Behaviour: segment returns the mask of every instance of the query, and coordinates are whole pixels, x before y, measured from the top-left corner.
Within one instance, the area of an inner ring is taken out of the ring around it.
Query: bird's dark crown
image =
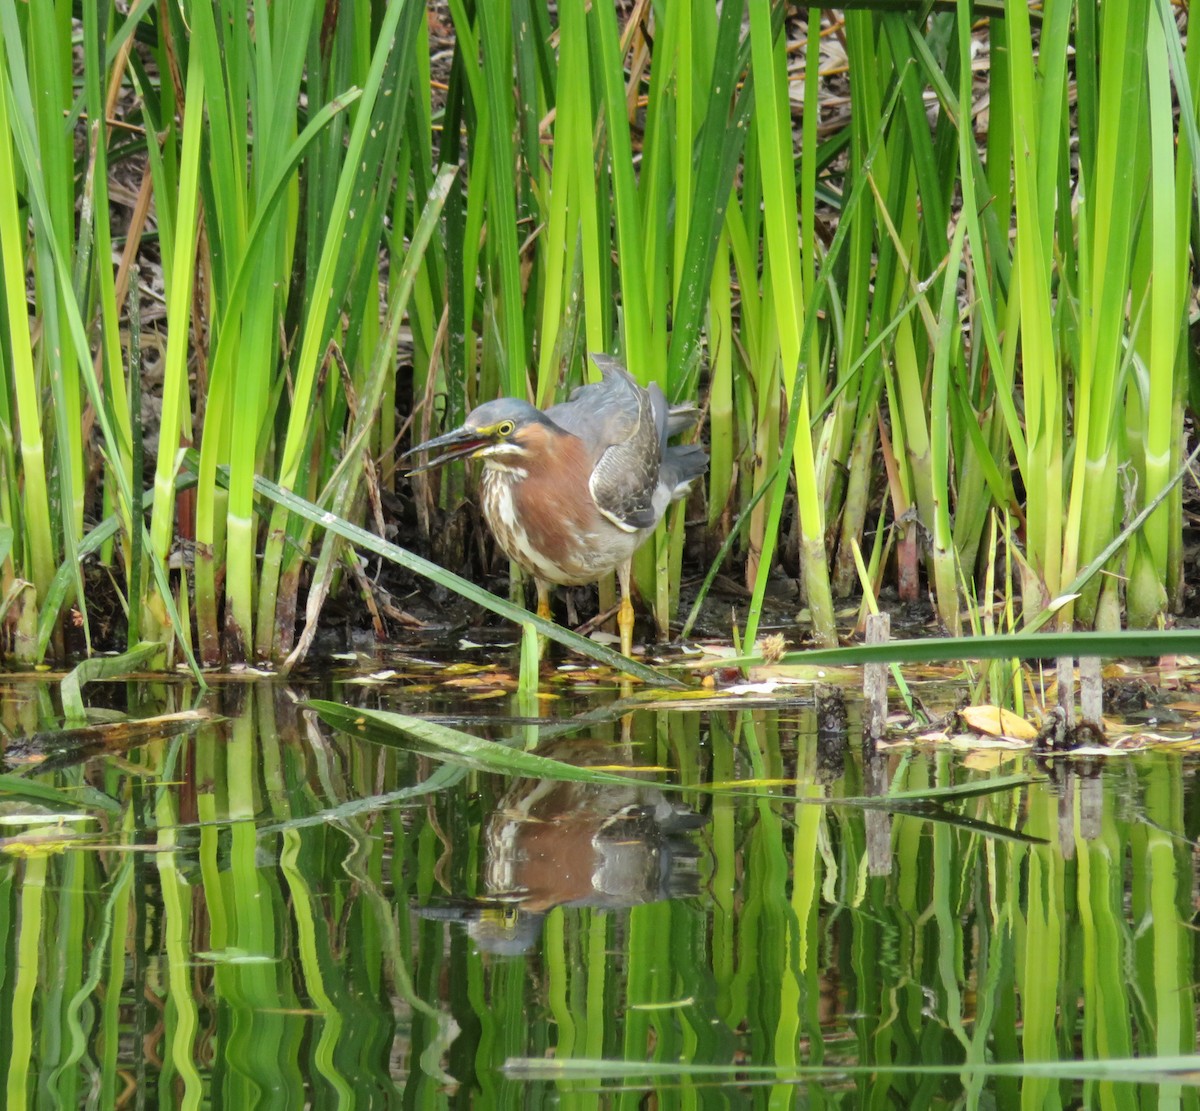
[[[551,425],[554,423],[540,411],[526,401],[514,398],[501,398],[483,404],[474,409],[466,418],[465,427],[474,430],[498,435],[503,439],[511,435],[517,430],[532,423]],[[504,426],[509,423],[513,426],[510,430],[504,431]]]
[[[407,456],[442,449],[443,453],[410,470],[411,475],[434,469],[454,460],[481,457],[493,460],[495,466],[503,468],[502,458],[527,455],[550,438],[568,435],[554,421],[525,401],[512,398],[503,398],[480,405],[470,413],[463,425],[411,449]]]

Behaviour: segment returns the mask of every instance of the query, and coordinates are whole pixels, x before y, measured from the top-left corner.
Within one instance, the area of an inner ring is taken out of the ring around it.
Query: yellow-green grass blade
[[[1016,389],[1001,348],[996,321],[998,306],[1003,306],[1008,284],[1007,277],[1001,290],[984,280],[976,283],[983,338],[991,369],[997,380],[994,396],[999,406],[1018,470],[1024,475],[1028,465],[1029,454],[1022,421],[1016,406]],[[966,172],[966,165],[978,156],[971,127],[959,126],[959,178],[963,195],[963,217],[968,221],[968,234],[973,270],[978,275],[986,265],[988,273],[998,273],[1002,255],[1005,272],[1010,272],[1006,229],[1003,249],[996,241],[996,237],[986,236],[980,209],[984,207],[976,188],[976,175]],[[994,139],[996,128],[1008,124],[1012,101],[1007,95],[1009,72],[1008,66],[994,66],[991,71],[992,84],[996,88],[991,101],[994,125],[989,134],[989,158],[986,184],[990,192],[989,212],[996,205],[998,194],[992,160],[1004,158],[1002,189],[1009,190],[1009,164],[1004,154],[1011,147],[1011,133],[1006,144]],[[970,52],[970,12],[965,0],[960,0],[958,13],[959,51],[966,57]],[[970,103],[972,69],[964,65],[960,74],[959,105]],[[997,97],[1002,91],[1007,98],[998,104]],[[1001,503],[995,492],[1001,487],[993,485],[993,496]]]
[[[488,225],[487,250],[498,277],[498,285],[492,293],[500,299],[500,323],[502,342],[498,349],[502,364],[500,368],[505,394],[525,396],[526,340],[516,221],[512,101],[512,52],[511,0],[496,0],[477,7],[483,62],[482,66],[486,98],[476,109],[487,115],[494,148],[488,169]]]
[[[1197,127],[1198,95],[1200,91],[1200,36],[1189,37],[1185,56],[1172,6],[1159,0],[1155,5],[1165,33],[1166,46],[1179,105],[1179,147],[1176,162],[1176,268],[1180,276],[1178,293],[1185,298],[1191,295],[1190,242],[1193,226],[1193,190],[1200,177],[1200,132]],[[1184,605],[1185,583],[1183,544],[1183,496],[1174,496],[1170,502],[1169,511],[1167,583],[1171,606],[1178,611]],[[1183,411],[1188,389],[1186,365],[1177,375],[1172,403],[1174,411],[1174,445],[1171,453],[1174,466],[1186,451],[1183,442]],[[1181,344],[1177,356],[1183,360],[1185,345]]]
[[[728,265],[723,270],[716,262],[719,240],[732,193],[735,174],[745,145],[754,100],[752,75],[745,72],[749,42],[741,39],[742,4],[722,5],[707,84],[708,92],[704,118],[694,145],[678,147],[677,158],[695,157],[695,168],[689,220],[683,225],[676,213],[676,286],[672,307],[672,325],[668,364],[672,398],[690,397],[697,378],[696,370],[705,283],[711,278],[713,291],[720,282],[728,292]],[[679,235],[686,230],[686,241],[680,258]],[[709,347],[716,347],[710,326]]]
[[[579,164],[571,154],[578,142],[590,146],[592,117],[589,81],[581,80],[580,67],[586,67],[586,45],[580,33],[568,34],[569,18],[564,12],[560,28],[560,64],[557,69],[553,139],[547,201],[546,230],[541,243],[545,269],[535,394],[536,404],[543,409],[554,401],[559,376],[562,340],[560,335],[574,283],[581,216],[577,201]],[[593,182],[590,176],[583,188],[590,191]]]
[[[62,341],[68,326],[66,299],[84,300],[94,207],[80,197],[80,215],[76,222],[74,144],[71,129],[63,125],[73,111],[72,48],[72,5],[53,0],[39,7],[39,18],[30,24],[22,53],[29,67],[22,65],[17,52],[9,53],[14,104],[29,111],[28,149],[35,159],[26,172],[40,174],[46,203],[45,218],[35,217],[35,276],[42,306],[42,324],[46,341],[42,354],[54,400],[52,411],[62,543],[66,556],[73,557],[83,519],[84,469],[79,378],[80,364],[74,348]],[[48,241],[52,238],[74,262],[72,284],[58,287]],[[86,625],[86,599],[79,598],[80,606]]]
[[[640,253],[646,285],[651,332],[666,335],[667,308],[674,294],[675,278],[670,232],[672,195],[675,220],[685,219],[690,203],[690,157],[682,177],[671,173],[676,149],[691,150],[690,102],[684,107],[685,94],[680,75],[680,42],[688,33],[692,6],[686,2],[669,5],[655,23],[653,57],[646,99],[645,124],[638,180],[642,242]]]
[[[24,535],[21,542],[28,545],[30,567],[39,598],[43,598],[53,575],[56,562],[52,535],[38,388],[29,329],[25,292],[25,259],[20,245],[26,241],[16,191],[15,167],[11,142],[9,82],[6,61],[0,50],[0,261],[3,265],[7,320],[9,332],[8,348],[15,390],[24,486]]]
[[[82,377],[101,432],[101,451],[112,450],[117,443],[105,397],[93,371],[91,356],[78,304],[72,295],[61,299],[66,324],[77,365],[85,370]],[[73,581],[78,592],[80,571],[78,559],[72,558],[64,562],[55,578],[59,601],[49,613],[42,613],[39,622],[38,650],[45,650],[61,600],[65,595],[67,585]],[[29,166],[36,165],[36,143],[29,131],[31,112],[11,120],[11,132],[15,138],[23,160]],[[64,248],[54,236],[42,237],[55,273],[58,290],[71,290],[72,284]],[[27,172],[26,183],[36,222],[46,228],[50,224],[49,204],[40,175]],[[169,594],[161,561],[152,560],[152,569],[164,597],[166,615],[177,635],[181,635],[179,621]],[[123,505],[128,506],[133,500],[128,475],[117,465],[110,472],[115,476]],[[6,29],[16,26],[11,0],[5,0],[0,6],[0,17]],[[5,35],[8,44],[20,41],[14,35]]]
[[[511,775],[560,781],[627,786],[646,783],[634,775],[576,765],[473,735],[438,723],[409,715],[386,711],[355,708],[334,702],[315,700],[310,703],[326,723],[342,731],[386,745],[412,747],[451,762],[464,763],[473,768]]]
[[[195,254],[199,222],[199,179],[203,114],[200,108],[204,95],[205,75],[198,52],[189,63],[187,78],[187,101],[189,108],[184,117],[183,147],[173,256],[164,261],[172,276],[168,297],[168,335],[164,374],[162,418],[154,482],[155,496],[151,519],[151,550],[155,558],[163,562],[167,559],[173,534],[177,459],[188,391],[187,365],[190,345],[191,296],[196,265]],[[154,621],[161,627],[163,617],[160,600],[151,611]]]
[[[601,68],[598,78],[602,90],[605,126],[604,131],[612,179],[612,205],[616,228],[616,251],[620,281],[623,331],[621,349],[633,374],[643,385],[653,381],[665,385],[665,337],[653,329],[643,250],[644,230],[633,170],[634,163],[626,103],[623,61],[617,32],[616,11],[611,5],[592,5],[588,17],[595,48],[595,57]]]
[[[88,171],[95,213],[93,260],[97,286],[96,301],[101,334],[101,351],[106,389],[118,442],[111,446],[116,457],[114,464],[130,469],[133,437],[128,396],[122,365],[119,312],[116,303],[114,273],[112,265],[112,239],[108,177],[108,130],[99,122],[104,119],[107,67],[99,61],[109,55],[109,44],[96,5],[84,7],[84,59],[85,99],[90,120],[89,133],[90,158]]]
[[[237,373],[255,369],[240,367],[241,357],[239,319],[248,300],[258,266],[270,264],[263,261],[268,232],[288,195],[296,171],[309,149],[337,116],[360,98],[360,91],[352,89],[324,105],[312,115],[302,133],[270,165],[272,176],[260,187],[254,215],[225,305],[225,316],[211,359],[207,404],[208,422],[201,442],[196,517],[197,542],[201,548],[197,561],[197,614],[200,626],[202,652],[207,662],[215,662],[219,655],[217,642],[214,550],[218,534],[216,466],[225,463],[232,437],[228,412]],[[250,590],[254,576],[248,582],[229,582],[229,591]],[[255,457],[256,431],[247,446]],[[207,618],[202,617],[201,606],[206,605]]]
[[[1026,584],[1031,604],[1038,585],[1051,597],[1059,591],[1062,555],[1062,475],[1063,457],[1059,366],[1051,316],[1050,273],[1053,226],[1053,182],[1046,184],[1047,152],[1058,140],[1057,132],[1044,132],[1034,96],[1036,86],[1027,7],[1019,0],[1012,0],[1008,6],[1010,41],[1009,60],[1013,123],[1017,233],[1015,246],[1025,409],[1025,431],[1029,455],[1024,471],[1027,478],[1028,549],[1040,584]],[[1047,56],[1052,48],[1065,50],[1065,39],[1042,43],[1041,56]],[[1052,102],[1059,90],[1050,89],[1043,95]],[[1057,160],[1050,159],[1049,173]]]
[[[816,648],[784,653],[779,662],[784,665],[856,666],[869,663],[910,664],[1012,658],[1036,659],[1066,656],[1110,658],[1156,658],[1160,656],[1200,653],[1200,629],[1173,629],[1001,634],[952,638],[897,640],[877,645],[860,645],[833,649]],[[762,662],[759,656],[744,656],[722,661],[722,666],[753,666]]]
[[[957,553],[951,528],[951,491],[954,486],[950,455],[950,364],[957,340],[961,335],[957,298],[958,278],[967,224],[961,217],[956,226],[945,273],[935,346],[929,406],[931,473],[934,503],[933,526],[933,566],[936,589],[936,603],[940,618],[952,635],[957,635],[961,628],[957,567]]]
[[[806,309],[802,346],[809,342],[827,287],[826,275],[836,267],[873,170],[876,156],[883,150],[883,140],[898,97],[898,90],[894,90],[880,118],[879,125],[860,172],[843,207],[842,217],[818,273],[814,294]],[[781,468],[773,481],[771,501],[768,510],[769,518],[774,524],[762,537],[762,559],[755,582],[747,620],[745,642],[751,645],[756,634],[766,587],[769,568],[773,555],[787,487],[787,471]],[[807,420],[801,429],[800,421],[807,395],[805,390],[797,389],[792,392],[789,408],[787,428],[781,453],[783,457],[794,461],[793,444],[798,435],[811,436]]]
[[[312,430],[311,407],[318,369],[334,318],[330,295],[335,286],[335,272],[352,246],[344,238],[357,186],[364,173],[375,171],[361,164],[362,155],[375,124],[375,111],[394,50],[400,52],[395,83],[386,90],[393,113],[401,110],[407,94],[408,53],[415,38],[416,5],[393,0],[384,11],[370,67],[342,161],[335,195],[324,231],[315,275],[312,281],[300,349],[294,364],[290,415],[279,458],[278,475],[282,486],[290,489],[296,485]],[[261,569],[256,641],[258,654],[268,657],[273,654],[275,609],[286,539],[287,513],[277,504],[271,518]]]
[[[1149,286],[1149,328],[1138,330],[1137,348],[1147,361],[1148,393],[1144,410],[1144,471],[1138,493],[1146,500],[1153,498],[1170,479],[1177,345],[1181,332],[1182,308],[1177,296],[1174,132],[1167,52],[1161,22],[1153,17],[1148,20],[1147,61],[1150,156],[1150,219],[1142,221],[1139,249],[1134,274],[1135,294]],[[1145,546],[1136,546],[1130,553],[1131,572],[1126,597],[1129,625],[1147,627],[1164,613],[1166,600],[1169,506],[1161,506],[1144,525]],[[1144,553],[1150,566],[1138,568]]]
[[[243,250],[248,221],[245,179],[249,167],[244,124],[249,90],[244,56],[246,35],[233,28],[221,39],[218,35],[212,5],[200,7],[192,14],[189,54],[204,72],[203,99],[207,118],[206,155],[202,171],[214,202],[211,213],[206,206],[206,232],[212,244],[215,303],[218,313],[227,296],[235,265]],[[202,102],[189,92],[186,107],[198,110]],[[262,25],[258,33],[269,37],[268,25]],[[270,143],[269,132],[259,137]],[[255,130],[266,132],[266,125]]]
[[[761,162],[767,263],[781,362],[781,375],[789,406],[794,404],[799,434],[791,426],[785,442],[795,469],[805,588],[816,638],[827,643],[835,637],[832,601],[824,543],[824,513],[813,457],[807,372],[819,373],[813,359],[815,332],[806,329],[802,344],[801,327],[807,307],[817,299],[816,291],[804,291],[796,230],[798,226],[787,75],[783,39],[776,36],[768,0],[751,0],[750,11],[752,65],[755,78],[757,137]],[[768,534],[758,578],[764,585],[779,518],[771,507]],[[752,603],[750,625],[756,629],[757,613]]]
[[[370,446],[369,435],[376,422],[385,382],[393,372],[393,353],[415,279],[458,167],[443,166],[429,195],[402,265],[384,326],[382,342],[378,344],[370,373],[360,393],[352,431],[333,479],[334,491],[330,504],[334,515],[345,516],[353,506],[364,476],[364,456]],[[326,532],[309,591],[306,633],[315,633],[315,624],[329,584],[331,571],[338,548],[336,533]],[[308,639],[302,638],[300,646],[287,658],[286,667],[290,670],[307,649]]]
[[[1142,5],[1120,2],[1104,6],[1101,12],[1095,165],[1091,178],[1081,180],[1079,299],[1082,311],[1075,393],[1077,447],[1072,475],[1065,576],[1080,562],[1090,560],[1112,535],[1117,525],[1117,512],[1098,512],[1116,486],[1119,395],[1131,264],[1135,196],[1140,193],[1145,174],[1146,144],[1142,141],[1147,11]],[[1086,625],[1097,621],[1099,582],[1086,588],[1076,606],[1076,615]],[[1076,65],[1094,66],[1093,58],[1078,59]],[[1105,44],[1120,42],[1122,49],[1105,49]]]

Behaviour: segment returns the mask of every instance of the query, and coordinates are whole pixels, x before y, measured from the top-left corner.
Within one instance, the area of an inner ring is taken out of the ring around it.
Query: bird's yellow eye
[[[515,426],[514,422],[510,420],[505,420],[496,425],[496,431],[499,436],[504,437],[511,435],[514,430]]]

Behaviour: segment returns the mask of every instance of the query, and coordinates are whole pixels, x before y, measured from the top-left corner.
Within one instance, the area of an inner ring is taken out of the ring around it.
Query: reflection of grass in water
[[[962,1061],[943,1065],[889,1064],[885,1071],[876,1066],[836,1065],[760,1066],[744,1063],[728,1065],[574,1059],[514,1058],[505,1063],[505,1075],[512,1080],[530,1082],[552,1082],[611,1081],[605,1091],[634,1090],[672,1086],[681,1080],[698,1089],[731,1086],[756,1087],[781,1081],[794,1083],[859,1078],[872,1079],[882,1071],[908,1077],[966,1077],[1065,1080],[1092,1082],[1193,1086],[1200,1063],[1200,1054],[1121,1059],[999,1063]]]
[[[817,746],[811,708],[696,711],[650,706],[635,711],[631,736],[638,763],[675,768],[693,808],[704,810],[701,896],[622,910],[551,909],[540,942],[526,960],[480,953],[446,923],[410,916],[411,904],[479,894],[481,827],[510,780],[453,765],[428,772],[423,757],[350,735],[325,733],[262,685],[246,696],[226,726],[132,750],[135,767],[98,758],[86,771],[124,809],[101,816],[109,839],[154,846],[156,868],[128,852],[88,852],[0,862],[0,913],[15,932],[0,987],[0,1014],[38,1014],[37,1037],[8,1034],[7,1090],[44,1082],[69,1106],[88,1068],[113,1106],[125,1082],[166,1093],[189,1071],[193,1093],[234,1104],[265,1084],[298,1100],[305,1091],[390,1101],[398,1088],[430,1098],[441,1067],[477,1098],[528,1082],[659,1088],[811,1083],[897,1102],[961,1098],[963,1083],[1008,1107],[1039,1089],[1097,1103],[1106,1084],[1183,1085],[1195,1036],[1190,974],[1195,960],[1184,788],[1176,758],[1136,755],[1136,779],[1053,768],[1057,782],[966,774],[942,751],[831,761]],[[45,777],[65,797],[85,779],[78,768]],[[533,757],[478,738],[464,752]],[[587,768],[574,771],[645,786],[644,777]],[[589,735],[615,741],[621,730],[602,722]],[[546,767],[517,760],[507,776]],[[771,786],[738,785],[747,770]]]

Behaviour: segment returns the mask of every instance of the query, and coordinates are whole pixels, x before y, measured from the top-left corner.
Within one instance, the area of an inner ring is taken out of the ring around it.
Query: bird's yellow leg
[[[618,570],[618,576],[620,581],[621,601],[618,613],[618,626],[620,637],[620,646],[622,654],[628,657],[632,652],[634,624],[635,615],[630,596],[631,565],[627,560]]]
[[[553,621],[550,602],[551,588],[549,584],[540,579],[535,579],[538,598],[537,615],[547,621]],[[539,632],[537,639],[539,660],[545,658],[548,645],[548,638]]]
[[[550,585],[542,580],[537,578],[536,583],[538,600],[537,611],[538,616],[548,621],[552,620],[552,616],[550,600]]]

